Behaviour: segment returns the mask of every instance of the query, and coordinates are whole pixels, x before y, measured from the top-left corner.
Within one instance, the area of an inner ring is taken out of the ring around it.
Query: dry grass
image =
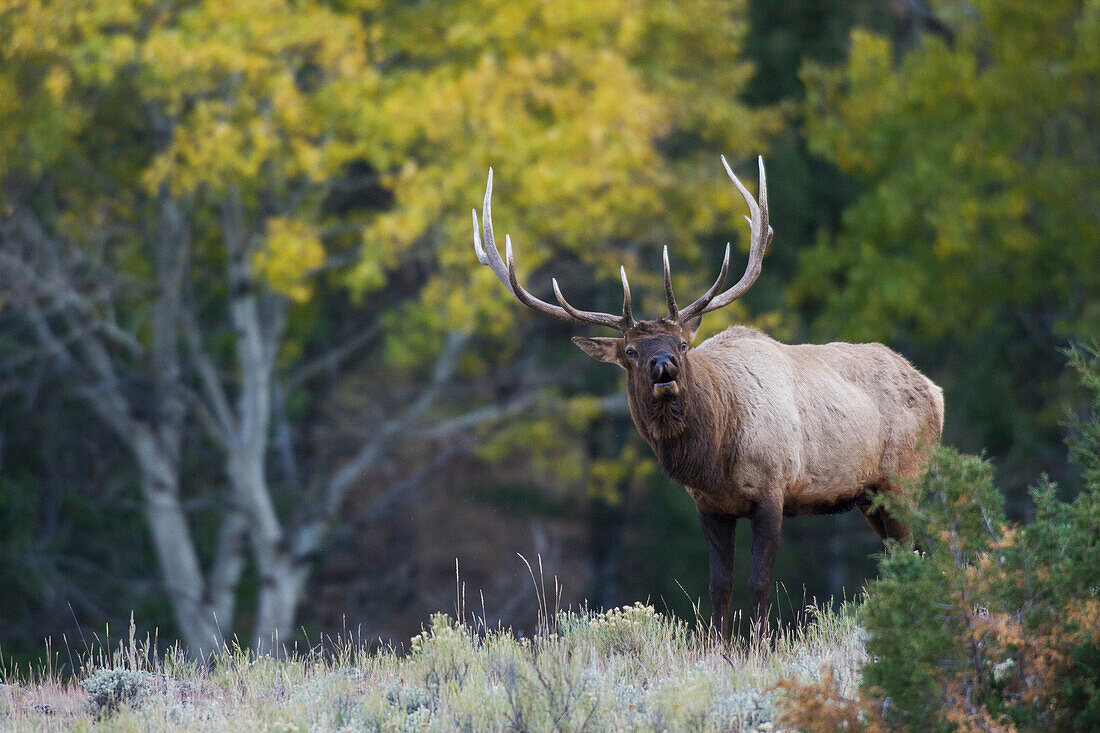
[[[477,620],[464,624],[444,615],[433,616],[428,626],[403,649],[371,649],[356,639],[343,639],[285,659],[257,658],[239,649],[228,649],[207,665],[194,665],[175,650],[159,656],[134,638],[83,656],[80,680],[62,683],[52,670],[41,670],[35,681],[17,680],[9,672],[0,691],[0,728],[12,730],[70,729],[141,730],[398,730],[402,731],[499,730],[774,730],[777,716],[775,684],[784,677],[812,681],[831,673],[845,689],[854,690],[863,656],[862,634],[850,615],[808,606],[806,623],[779,634],[771,643],[722,645],[648,606],[637,604],[603,613],[550,613],[537,636],[523,639],[504,629],[487,629]]]

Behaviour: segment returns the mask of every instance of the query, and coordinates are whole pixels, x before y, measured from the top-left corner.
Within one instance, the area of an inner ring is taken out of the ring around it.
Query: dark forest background
[[[469,210],[480,207],[488,166],[495,167],[495,229],[513,234],[522,281],[545,298],[553,275],[578,306],[614,312],[623,263],[646,318],[661,313],[660,250],[668,244],[681,298],[707,287],[730,240],[738,274],[748,248],[740,201],[718,163],[722,152],[752,188],[757,153],[765,157],[775,238],[758,282],[740,303],[707,317],[702,336],[745,322],[788,342],[880,341],[899,351],[946,390],[945,443],[992,458],[1013,519],[1028,515],[1027,485],[1044,472],[1072,494],[1077,472],[1067,465],[1062,419],[1080,403],[1061,348],[1100,336],[1100,5],[1089,1],[611,2],[513,0],[419,3],[372,0],[199,2],[70,0],[21,3],[0,11],[0,645],[6,659],[39,657],[45,640],[122,630],[133,610],[139,628],[202,650],[227,639],[313,639],[351,629],[366,639],[406,641],[434,610],[455,610],[457,566],[467,608],[523,630],[534,622],[538,602],[524,558],[562,585],[562,604],[608,607],[645,599],[690,618],[706,587],[705,549],[689,497],[661,475],[629,419],[620,371],[592,361],[568,342],[579,331],[518,306],[474,258]],[[781,611],[858,593],[881,545],[860,516],[788,520],[776,571]]]

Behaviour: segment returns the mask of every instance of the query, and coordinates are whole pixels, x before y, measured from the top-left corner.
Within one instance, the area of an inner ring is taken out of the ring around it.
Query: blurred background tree
[[[838,231],[821,230],[813,246],[803,251],[791,291],[815,338],[878,340],[899,344],[946,389],[950,411],[945,440],[969,452],[985,450],[998,457],[1012,515],[1022,514],[1026,482],[1044,469],[1067,481],[1059,423],[1069,385],[1056,344],[1100,337],[1100,256],[1100,139],[1097,135],[1098,11],[1095,3],[1057,2],[1040,4],[1003,1],[936,4],[937,15],[950,33],[924,35],[919,45],[902,53],[890,38],[857,30],[846,64],[833,68],[811,63],[802,72],[808,90],[805,134],[811,148],[863,185],[858,197],[846,210]]]
[[[947,440],[966,450],[988,448],[1021,512],[1022,481],[1041,470],[1066,477],[1057,417],[1066,398],[1056,346],[1097,332],[1096,177],[1095,3],[1014,4],[645,2],[296,2],[257,0],[236,3],[76,0],[0,4],[0,585],[0,650],[35,653],[43,637],[128,617],[201,651],[235,633],[256,643],[357,626],[366,638],[407,638],[431,612],[454,604],[455,557],[471,594],[483,591],[489,620],[529,624],[536,607],[519,551],[562,577],[568,601],[607,606],[647,597],[687,615],[705,585],[705,551],[690,500],[661,476],[628,419],[618,370],[594,363],[567,342],[575,330],[519,308],[472,254],[469,209],[480,204],[489,165],[496,167],[496,230],[514,233],[520,277],[545,298],[553,274],[576,304],[608,312],[618,307],[617,265],[627,267],[642,314],[661,313],[660,247],[669,246],[680,292],[701,291],[714,276],[725,240],[745,245],[739,201],[718,167],[718,152],[745,163],[766,154],[776,237],[761,278],[744,302],[708,317],[703,337],[735,322],[755,323],[782,340],[880,339],[900,350],[947,389]],[[860,587],[879,543],[858,516],[791,522],[777,574],[792,596],[837,594]]]
[[[735,94],[751,72],[737,57],[738,16],[713,3],[591,7],[587,4],[298,6],[280,2],[159,4],[32,3],[9,8],[3,19],[7,113],[3,118],[4,275],[11,393],[24,395],[43,372],[111,432],[99,441],[119,444],[132,456],[140,508],[176,629],[196,654],[218,645],[243,622],[254,645],[291,637],[309,570],[341,521],[346,496],[377,464],[401,462],[400,474],[431,474],[476,445],[459,432],[529,405],[552,365],[523,371],[503,402],[484,375],[526,353],[531,365],[547,359],[537,343],[530,351],[510,325],[513,310],[471,255],[466,217],[446,216],[476,199],[490,158],[517,176],[497,210],[525,230],[524,268],[548,267],[551,251],[567,269],[611,273],[620,259],[633,266],[671,240],[689,276],[717,258],[701,248],[732,228],[734,199],[698,164],[703,150],[758,150],[777,116],[738,106]],[[582,487],[576,457],[604,403],[589,399],[578,408],[556,391],[544,393],[537,414],[478,446],[484,461],[514,464],[523,444],[546,480]],[[371,497],[377,505],[410,509],[413,486],[398,482]],[[728,91],[704,94],[704,78],[685,63],[689,53],[714,65],[705,83]],[[396,444],[417,434],[417,448],[400,457]],[[30,490],[26,480],[9,484],[13,496]],[[323,422],[326,409],[356,416]],[[363,379],[366,389],[349,395],[345,384]],[[462,357],[473,333],[485,342]],[[534,445],[540,435],[575,436]],[[444,419],[425,436],[416,429]]]

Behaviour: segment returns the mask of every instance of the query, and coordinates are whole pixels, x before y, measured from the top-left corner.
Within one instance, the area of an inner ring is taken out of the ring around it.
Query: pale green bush
[[[769,730],[776,715],[772,688],[778,680],[791,676],[815,679],[829,673],[854,691],[863,657],[860,632],[851,615],[821,608],[804,628],[785,632],[771,644],[719,646],[684,623],[641,603],[600,613],[562,612],[535,637],[520,638],[506,629],[486,630],[484,623],[467,624],[439,613],[404,650],[371,650],[351,642],[326,651],[282,660],[252,656],[240,649],[228,650],[207,667],[191,666],[178,653],[153,661],[153,673],[129,673],[146,682],[132,699],[115,694],[120,703],[112,715],[98,719],[97,727],[110,730],[425,731],[677,730],[710,731]],[[91,720],[83,689],[68,687],[73,703],[67,707],[64,696],[49,699],[56,710],[51,719],[80,727],[80,720]],[[5,719],[5,726],[29,730],[39,728],[47,719],[27,706]]]
[[[153,675],[145,672],[126,669],[101,669],[80,681],[80,685],[88,692],[91,707],[97,716],[117,711],[122,706],[138,706],[148,694]]]

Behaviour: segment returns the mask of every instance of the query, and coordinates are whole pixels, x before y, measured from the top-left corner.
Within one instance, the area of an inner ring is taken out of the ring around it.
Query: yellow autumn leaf
[[[297,302],[303,302],[310,297],[312,290],[308,282],[312,273],[323,264],[325,252],[319,237],[310,227],[301,221],[277,217],[268,220],[266,237],[263,246],[253,254],[253,266],[257,276],[265,280],[274,291],[286,295]]]

